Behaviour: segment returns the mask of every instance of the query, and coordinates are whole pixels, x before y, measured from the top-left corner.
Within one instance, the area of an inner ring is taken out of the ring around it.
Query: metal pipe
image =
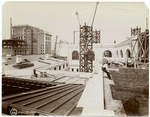
[[[146,18],[146,29],[148,29],[148,18]]]
[[[12,39],[12,18],[10,18],[10,39]]]
[[[75,43],[75,30],[74,32],[74,45]]]

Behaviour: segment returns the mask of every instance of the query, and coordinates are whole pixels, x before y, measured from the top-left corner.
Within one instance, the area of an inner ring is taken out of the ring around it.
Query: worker
[[[47,73],[45,71],[44,73],[44,77],[47,77]]]
[[[43,72],[40,72],[40,77],[43,77]]]
[[[105,72],[110,80],[112,79],[109,71],[108,70],[108,61],[103,61],[102,67],[102,71]]]
[[[33,69],[34,76],[37,77],[39,76],[36,74],[36,69]]]

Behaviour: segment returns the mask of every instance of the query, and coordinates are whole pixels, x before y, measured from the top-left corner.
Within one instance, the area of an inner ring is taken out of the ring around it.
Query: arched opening
[[[123,58],[123,52],[124,51],[120,50],[120,57]]]
[[[59,66],[59,70],[61,70],[61,66]]]
[[[78,51],[73,51],[72,54],[72,60],[79,60],[79,55]]]
[[[131,57],[131,53],[129,49],[127,49],[126,52],[126,57],[129,58]]]
[[[105,57],[112,57],[112,55],[111,51],[107,50],[106,51],[105,50],[103,54],[104,56]]]

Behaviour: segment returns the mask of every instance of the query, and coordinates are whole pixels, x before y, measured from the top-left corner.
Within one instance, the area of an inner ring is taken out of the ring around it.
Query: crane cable
[[[93,25],[96,13],[98,4],[99,2],[98,3],[97,1],[96,6],[94,14],[93,19],[91,26],[92,28],[93,26]]]
[[[89,25],[89,23],[92,17],[94,10],[94,8],[91,14],[87,24]]]

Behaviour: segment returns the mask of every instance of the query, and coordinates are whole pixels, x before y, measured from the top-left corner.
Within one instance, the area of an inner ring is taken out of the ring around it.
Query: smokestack
[[[148,29],[148,18],[146,18],[146,29]]]
[[[10,39],[12,39],[12,18],[10,18]]]

